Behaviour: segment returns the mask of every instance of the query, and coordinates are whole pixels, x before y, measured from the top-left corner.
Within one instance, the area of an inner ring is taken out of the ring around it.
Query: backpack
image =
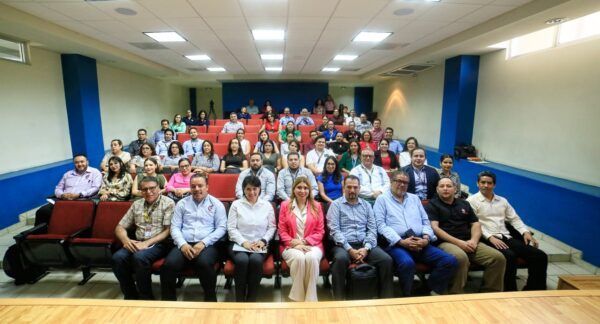
[[[4,256],[2,266],[3,264],[3,269],[7,276],[15,279],[15,285],[20,285],[33,282],[46,272],[47,268],[30,264],[24,257],[18,245],[14,244],[8,248]]]
[[[371,265],[365,263],[359,265],[348,272],[347,285],[348,290],[347,293],[347,299],[351,300],[364,299],[373,299],[378,298],[378,275],[377,268]]]

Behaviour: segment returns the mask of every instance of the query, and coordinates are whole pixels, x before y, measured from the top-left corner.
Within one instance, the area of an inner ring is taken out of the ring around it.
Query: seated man
[[[336,139],[336,135],[338,134],[338,130],[336,129],[334,124],[332,120],[329,120],[327,124],[327,129],[322,132],[322,134],[325,138],[327,143],[334,142]]]
[[[503,282],[506,260],[500,252],[480,242],[481,232],[481,225],[467,201],[455,197],[456,185],[450,178],[442,178],[438,183],[437,190],[438,196],[433,198],[425,207],[435,234],[438,238],[438,247],[456,258],[458,262],[458,268],[450,288],[449,292],[453,294],[462,294],[467,278],[470,262],[484,267],[483,284],[481,288],[481,292],[499,292],[503,290]]]
[[[235,189],[237,199],[241,199],[244,195],[242,185],[243,180],[248,176],[253,175],[259,177],[261,184],[261,189],[259,198],[269,202],[273,201],[275,194],[275,177],[272,172],[262,166],[262,155],[259,153],[252,153],[250,157],[250,168],[247,169],[241,172],[238,178]]]
[[[198,137],[198,133],[196,129],[192,128],[189,130],[190,140],[188,140],[183,143],[184,155],[187,156],[192,156],[196,154],[197,153],[202,152],[202,145],[204,141],[199,138]]]
[[[381,127],[381,121],[379,118],[375,118],[373,122],[373,127],[371,130],[372,141],[378,144],[384,137],[385,130]]]
[[[506,257],[506,269],[504,279],[504,291],[517,291],[516,280],[517,266],[516,261],[518,257],[527,260],[528,276],[524,290],[546,290],[547,267],[548,259],[546,254],[538,248],[538,242],[533,238],[532,234],[506,199],[493,193],[496,185],[496,175],[489,171],[479,172],[477,183],[479,190],[477,194],[470,196],[467,200],[481,223],[484,242],[500,251]],[[513,238],[504,223],[507,222],[523,236],[523,240]]]
[[[334,152],[328,148],[326,146],[325,138],[321,135],[316,137],[315,142],[315,148],[306,154],[306,164],[307,168],[311,170],[316,177],[321,174],[325,165],[325,160],[330,156],[336,157]]]
[[[191,110],[187,109],[185,117],[181,120],[187,125],[185,126],[193,126],[198,125],[198,121],[194,115],[193,115]]]
[[[348,125],[348,131],[347,129],[344,133],[344,139],[348,142],[352,140],[360,141],[361,139],[361,134],[355,130],[355,123],[351,121]]]
[[[312,130],[309,132],[310,142],[311,143],[305,143],[303,146],[303,151],[305,154],[309,152],[315,148],[315,143],[317,136],[318,138],[318,133],[316,130]]]
[[[304,176],[308,178],[311,186],[313,197],[318,196],[318,186],[315,177],[312,172],[308,169],[300,166],[300,155],[296,152],[292,152],[287,155],[288,168],[285,168],[279,171],[277,178],[277,196],[283,201],[284,201],[290,198],[293,184],[297,177]]]
[[[238,121],[238,117],[236,113],[231,111],[230,116],[230,121],[225,124],[224,125],[222,130],[221,133],[236,133],[240,129],[244,129],[244,125],[242,122]]]
[[[399,155],[403,150],[403,146],[398,139],[393,139],[394,132],[393,128],[389,127],[388,126],[385,130],[384,138],[389,141],[389,146],[388,150],[392,152],[398,157]]]
[[[143,177],[140,186],[143,198],[134,202],[115,229],[115,235],[124,246],[112,256],[114,274],[118,280],[125,299],[136,299],[153,300],[151,273],[152,264],[157,260],[163,258],[169,251],[172,245],[164,240],[169,237],[170,224],[175,204],[170,198],[161,195],[156,177]],[[135,228],[135,240],[128,237],[127,229]]]
[[[255,103],[254,99],[249,99],[248,107],[247,105],[246,107],[247,113],[252,114],[257,114],[259,113],[259,109],[258,106],[255,105]]]
[[[321,135],[328,129],[327,125],[328,127],[329,118],[325,115],[323,115],[322,120],[322,124],[320,124],[317,128],[317,132],[318,130],[319,135]]]
[[[343,180],[344,192],[342,197],[335,200],[330,206],[326,217],[331,236],[336,245],[333,249],[333,262],[331,267],[333,290],[335,299],[340,300],[345,299],[346,291],[346,279],[350,263],[367,263],[377,267],[379,291],[379,298],[393,298],[393,283],[392,258],[377,246],[377,227],[375,217],[370,204],[357,196],[360,190],[360,181],[356,176],[350,175]]]
[[[102,175],[99,170],[89,166],[89,162],[87,158],[84,154],[76,154],[73,159],[75,169],[66,172],[58,183],[55,188],[54,195],[56,199],[70,200],[83,199],[89,199],[96,196],[102,184]],[[54,205],[50,203],[39,208],[36,212],[35,221],[35,226],[44,223],[49,223]]]
[[[128,151],[130,155],[130,156],[134,156],[139,155],[141,145],[147,143],[147,131],[144,129],[139,129],[137,132],[137,140],[132,141],[129,145]]]
[[[449,282],[453,277],[457,267],[457,260],[451,255],[429,244],[437,239],[432,229],[427,215],[418,197],[406,191],[409,181],[408,175],[402,171],[395,171],[392,175],[392,188],[377,198],[374,207],[374,213],[377,219],[378,231],[390,245],[384,248],[393,259],[396,266],[396,273],[399,277],[404,296],[410,296],[416,268],[416,262],[424,263],[432,268],[427,283],[434,294],[442,294],[446,291]]]
[[[315,125],[315,123],[310,116],[307,108],[303,108],[301,111],[301,116],[297,117],[295,122],[296,126],[307,125]]]
[[[171,222],[171,235],[176,246],[168,253],[160,275],[162,300],[176,300],[176,281],[179,274],[187,264],[191,264],[198,275],[204,292],[204,301],[216,302],[216,283],[217,275],[214,266],[218,259],[218,251],[214,244],[226,234],[226,213],[224,205],[216,198],[208,194],[208,187],[206,175],[194,174],[190,180],[191,195],[179,201],[176,206]]]
[[[164,136],[163,140],[159,141],[157,145],[156,146],[156,153],[160,158],[162,160],[169,155],[168,149],[169,149],[170,144],[174,141],[173,136],[174,138],[174,133],[172,129],[168,129],[164,131]]]
[[[169,130],[169,120],[165,119],[164,119],[162,120],[161,121],[161,129],[158,130],[154,132],[152,139],[153,144],[155,145],[159,142],[164,139],[164,133],[168,128]]]
[[[284,129],[288,122],[295,122],[294,118],[291,114],[290,109],[289,107],[285,107],[283,111],[284,116],[282,116],[279,120],[281,126],[279,127]]]
[[[440,178],[438,172],[433,168],[425,164],[426,158],[424,149],[420,148],[415,148],[411,153],[411,164],[402,169],[409,175],[410,181],[408,188],[408,192],[415,194],[422,200],[428,200],[432,199],[436,191],[437,184]]]
[[[373,164],[374,158],[374,151],[367,149],[361,152],[361,164],[351,170],[350,174],[356,176],[360,179],[361,186],[359,196],[372,204],[373,204],[378,196],[390,189],[390,180],[385,170],[381,167]]]
[[[368,120],[366,114],[362,113],[360,115],[360,122],[355,124],[355,130],[362,134],[364,132],[368,130],[369,131],[371,131],[373,127],[372,123]]]

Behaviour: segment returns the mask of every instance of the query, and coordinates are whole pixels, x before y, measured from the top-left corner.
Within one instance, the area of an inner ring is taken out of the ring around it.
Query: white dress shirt
[[[236,243],[241,246],[245,241],[254,242],[263,239],[268,242],[272,239],[276,230],[275,216],[272,205],[268,202],[259,198],[253,206],[246,198],[241,198],[233,202],[230,208],[227,221],[227,229],[229,236],[229,240]]]
[[[487,239],[493,235],[498,237],[502,235],[507,237],[511,237],[509,232],[504,222],[509,222],[518,232],[522,234],[527,231],[529,231],[527,227],[506,199],[495,194],[491,201],[489,200],[479,192],[467,198],[474,212],[479,219],[482,229],[482,235]]]

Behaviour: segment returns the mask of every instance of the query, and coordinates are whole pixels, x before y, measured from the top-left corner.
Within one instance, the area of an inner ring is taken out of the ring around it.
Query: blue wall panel
[[[509,201],[526,224],[547,234],[583,252],[583,260],[600,267],[600,250],[596,244],[600,235],[600,188],[553,177],[543,175],[495,163],[477,164],[465,160],[455,161],[455,169],[461,177],[461,182],[469,186],[471,193],[477,192],[476,178],[478,173],[485,170],[489,170],[497,174],[497,180],[496,193]],[[428,149],[427,154],[428,161],[431,165],[439,167],[440,152]]]
[[[222,85],[222,97],[224,115],[227,116],[230,111],[238,111],[242,106],[246,106],[250,98],[254,99],[256,105],[261,108],[265,100],[270,100],[275,110],[281,112],[284,107],[290,107],[293,113],[299,113],[300,109],[304,107],[312,109],[313,105],[317,98],[325,98],[328,93],[328,82],[224,82]]]
[[[354,108],[358,116],[361,113],[365,113],[367,114],[373,111],[373,87],[354,87]]]

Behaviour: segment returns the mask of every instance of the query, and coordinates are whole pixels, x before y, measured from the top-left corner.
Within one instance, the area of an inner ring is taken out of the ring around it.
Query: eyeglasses
[[[364,158],[372,158],[375,156],[373,155],[361,155],[363,159]]]
[[[398,184],[407,185],[409,184],[409,181],[402,180],[396,179],[395,179],[391,181]]]
[[[148,192],[153,191],[158,188],[156,187],[158,186],[153,186],[151,187],[141,188],[140,191],[144,192]]]
[[[183,168],[189,168],[190,167],[189,163],[188,165],[181,165],[178,167]]]

